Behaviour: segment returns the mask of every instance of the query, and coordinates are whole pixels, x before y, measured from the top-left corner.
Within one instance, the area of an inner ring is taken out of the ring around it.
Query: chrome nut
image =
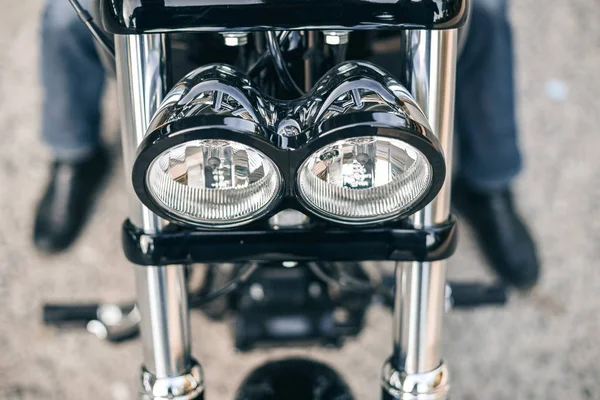
[[[384,366],[382,377],[382,381],[383,389],[395,399],[402,400],[447,400],[449,395],[450,385],[449,374],[447,368],[443,363],[435,370],[423,373],[412,374],[396,370],[389,360]]]
[[[201,398],[204,391],[204,385],[202,369],[194,360],[188,372],[180,376],[173,377],[157,378],[144,368],[142,372],[141,393],[142,400],[195,400]]]
[[[349,40],[349,31],[325,31],[323,32],[326,44],[334,46],[347,44]]]
[[[248,42],[248,34],[245,32],[230,32],[226,33],[222,33],[226,46],[232,47],[245,46]]]

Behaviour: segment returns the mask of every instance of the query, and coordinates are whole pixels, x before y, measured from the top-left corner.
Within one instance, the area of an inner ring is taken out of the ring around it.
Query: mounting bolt
[[[285,261],[283,262],[282,263],[283,267],[288,268],[293,268],[297,266],[298,264],[298,262],[292,261]]]
[[[323,31],[324,36],[326,44],[334,46],[347,44],[349,40],[349,31],[326,30],[328,31]]]
[[[380,20],[385,21],[393,21],[395,17],[391,13],[387,12],[381,12],[383,13],[376,14],[375,17]]]
[[[226,46],[232,47],[245,46],[248,42],[248,34],[245,32],[227,32],[222,34]]]

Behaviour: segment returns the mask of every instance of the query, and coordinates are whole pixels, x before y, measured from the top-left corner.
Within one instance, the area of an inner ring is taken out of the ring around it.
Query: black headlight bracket
[[[455,252],[457,241],[457,229],[456,218],[452,216],[446,223],[423,229],[415,229],[409,226],[406,221],[393,222],[378,227],[364,228],[346,228],[320,222],[301,229],[272,229],[264,223],[254,223],[234,231],[204,231],[172,224],[159,234],[148,234],[137,228],[128,220],[124,222],[122,230],[123,249],[128,260],[135,264],[149,266],[219,262],[258,261],[303,261],[308,260],[335,261],[434,261],[448,258]]]

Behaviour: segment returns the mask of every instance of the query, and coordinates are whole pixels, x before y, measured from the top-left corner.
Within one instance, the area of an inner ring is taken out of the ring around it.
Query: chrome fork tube
[[[418,226],[426,226],[446,222],[450,213],[450,201],[452,166],[454,127],[454,114],[456,67],[458,43],[458,31],[454,29],[437,31],[405,31],[402,37],[402,43],[407,55],[405,61],[407,74],[405,83],[426,115],[432,128],[440,143],[446,158],[446,180],[444,186],[431,204],[413,217],[414,223]]]
[[[141,392],[142,399],[156,399],[171,398],[184,400],[201,398],[203,391],[201,369],[191,358],[188,298],[184,265],[163,266],[136,266],[137,305],[141,318],[140,328],[144,352]],[[117,36],[115,40],[117,81],[120,106],[123,152],[130,199],[130,221],[148,233],[158,233],[165,223],[141,204],[135,195],[131,186],[131,173],[137,147],[143,139],[151,118],[166,93],[169,75],[167,69],[168,46],[165,34]]]
[[[167,78],[166,59],[168,50],[164,35],[131,35],[129,36],[117,36],[115,40],[116,52],[120,54],[116,57],[117,79],[122,135],[122,142],[125,172],[130,193],[130,219],[134,225],[152,232],[160,230],[162,221],[141,204],[133,192],[133,187],[129,185],[131,173],[138,145],[142,142],[147,128],[154,113],[157,109],[167,90]]]
[[[393,342],[394,354],[383,369],[384,399],[419,399],[438,400],[447,399],[449,388],[448,374],[441,355],[443,317],[445,309],[446,261],[430,262],[402,262],[397,264],[394,312]],[[453,131],[454,121],[455,70],[458,44],[456,30],[429,31],[409,30],[402,33],[403,72],[403,82],[422,108],[443,149],[446,159],[447,174],[445,183],[438,195],[429,205],[412,217],[412,222],[417,229],[446,222],[450,214],[450,201]]]

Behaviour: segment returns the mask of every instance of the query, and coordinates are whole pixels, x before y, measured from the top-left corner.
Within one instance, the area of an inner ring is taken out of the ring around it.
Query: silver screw
[[[232,47],[245,46],[248,42],[248,34],[245,32],[229,32],[225,33],[222,33],[226,46]]]
[[[297,266],[298,264],[298,262],[292,261],[285,261],[281,264],[286,268],[293,268]]]
[[[265,294],[262,285],[258,284],[259,283],[255,283],[251,285],[249,290],[250,296],[252,299],[258,302],[263,300],[265,296]]]
[[[334,46],[339,45],[347,44],[349,40],[349,31],[334,31],[323,31],[324,36],[326,44]]]
[[[394,20],[394,16],[390,13],[388,12],[384,12],[377,14],[375,17],[381,20],[390,21]]]

